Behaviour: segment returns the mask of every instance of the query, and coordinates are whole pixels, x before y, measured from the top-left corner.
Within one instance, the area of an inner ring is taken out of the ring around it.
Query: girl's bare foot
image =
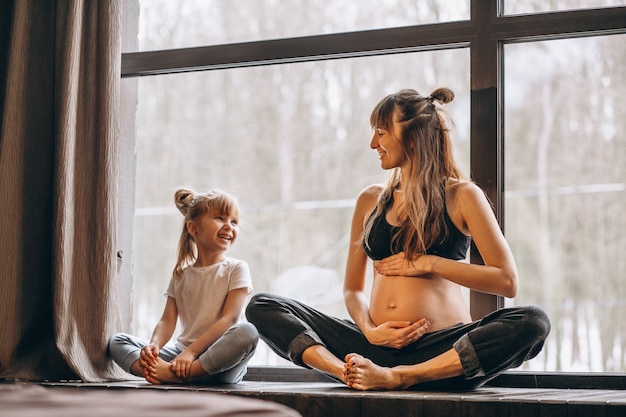
[[[185,381],[178,377],[175,373],[171,371],[169,363],[160,358],[158,358],[155,364],[149,368],[145,378],[149,382],[153,384],[176,383],[182,383]]]
[[[147,373],[147,368],[143,367],[140,360],[137,360],[132,364],[131,369],[131,373],[136,376],[143,377],[145,377]]]
[[[360,390],[391,389],[402,388],[400,378],[394,373],[393,369],[389,368],[381,367],[375,364],[370,360],[356,353],[350,353],[345,358],[345,362],[344,379],[349,387]]]

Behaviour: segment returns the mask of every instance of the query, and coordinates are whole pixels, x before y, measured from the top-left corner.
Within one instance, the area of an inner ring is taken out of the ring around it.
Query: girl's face
[[[237,238],[239,229],[238,228],[239,219],[237,213],[231,213],[227,214],[215,211],[211,212],[207,212],[194,222],[190,222],[191,232],[194,237],[199,250],[205,250],[213,252],[224,252],[233,246]]]
[[[397,124],[394,117],[391,131],[374,125],[373,130],[373,135],[370,143],[370,147],[378,152],[381,163],[381,168],[386,170],[401,167],[404,162],[404,156],[403,147],[401,141],[401,126]]]

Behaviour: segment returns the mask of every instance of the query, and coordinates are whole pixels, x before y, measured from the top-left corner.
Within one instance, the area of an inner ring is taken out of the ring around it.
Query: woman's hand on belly
[[[413,323],[406,321],[388,321],[366,331],[364,333],[369,342],[374,345],[400,349],[420,339],[424,334],[428,332],[431,323],[425,319],[421,319]]]
[[[388,276],[402,276],[407,277],[418,276],[430,273],[432,269],[432,264],[433,256],[429,255],[421,255],[412,260],[406,258],[404,252],[400,252],[400,253],[392,255],[379,261],[374,261],[374,269],[380,274]]]

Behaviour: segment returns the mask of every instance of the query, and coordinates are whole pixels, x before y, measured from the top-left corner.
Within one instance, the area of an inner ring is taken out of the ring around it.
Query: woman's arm
[[[376,327],[372,321],[369,314],[369,306],[365,291],[365,285],[366,271],[368,259],[361,245],[361,236],[363,231],[366,218],[376,205],[377,197],[380,190],[380,186],[370,186],[362,191],[357,198],[351,224],[351,229],[344,281],[344,300],[348,312],[359,328],[365,333],[370,329]]]
[[[452,218],[461,219],[463,224],[459,229],[470,234],[483,260],[484,265],[464,263],[432,255],[419,256],[411,262],[405,258],[403,253],[394,255],[379,262],[375,266],[378,272],[387,275],[417,276],[431,273],[468,288],[483,292],[496,294],[511,298],[516,295],[518,287],[518,273],[511,250],[502,233],[488,201],[481,189],[473,183],[463,182],[453,186],[452,198],[449,202],[448,209]]]
[[[518,273],[512,252],[502,232],[491,207],[483,191],[473,183],[465,182],[457,185],[458,190],[455,194],[454,209],[459,212],[483,260],[484,265],[461,263],[441,258],[436,259],[432,266],[432,272],[449,280],[469,288],[483,292],[496,294],[511,298],[516,296],[518,285]]]
[[[368,258],[361,245],[361,236],[366,220],[374,209],[381,186],[371,186],[364,190],[357,199],[352,220],[349,249],[347,259],[344,283],[344,301],[349,314],[371,344],[395,348],[401,348],[415,341],[425,333],[429,325],[425,319],[412,323],[408,321],[395,321],[378,324],[373,322],[370,316],[369,304],[365,291],[365,281]]]

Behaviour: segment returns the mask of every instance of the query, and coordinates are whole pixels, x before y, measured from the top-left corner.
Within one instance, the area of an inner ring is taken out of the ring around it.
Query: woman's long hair
[[[185,266],[191,265],[198,259],[197,246],[194,238],[189,231],[187,225],[191,221],[196,222],[203,215],[207,213],[217,213],[227,215],[235,213],[238,217],[239,211],[239,207],[237,202],[234,197],[223,191],[218,189],[211,190],[205,193],[197,193],[193,190],[181,188],[176,191],[174,198],[176,206],[183,215],[184,219],[178,245],[178,254],[176,264],[173,271],[173,276],[180,276]]]
[[[381,128],[393,133],[393,119],[402,126],[400,139],[404,152],[405,168],[403,190],[405,194],[403,204],[399,213],[400,229],[392,239],[392,246],[401,249],[411,259],[420,254],[425,254],[426,250],[447,234],[444,213],[446,209],[445,192],[447,179],[460,179],[465,178],[454,160],[452,146],[446,121],[448,117],[439,105],[453,101],[454,94],[449,88],[437,88],[426,98],[413,89],[403,89],[382,99],[373,110],[370,117],[371,126]],[[385,214],[386,209],[393,197],[393,192],[400,184],[402,173],[400,168],[395,168],[379,198],[374,214],[366,224],[363,234],[363,242],[367,243],[374,219]]]

